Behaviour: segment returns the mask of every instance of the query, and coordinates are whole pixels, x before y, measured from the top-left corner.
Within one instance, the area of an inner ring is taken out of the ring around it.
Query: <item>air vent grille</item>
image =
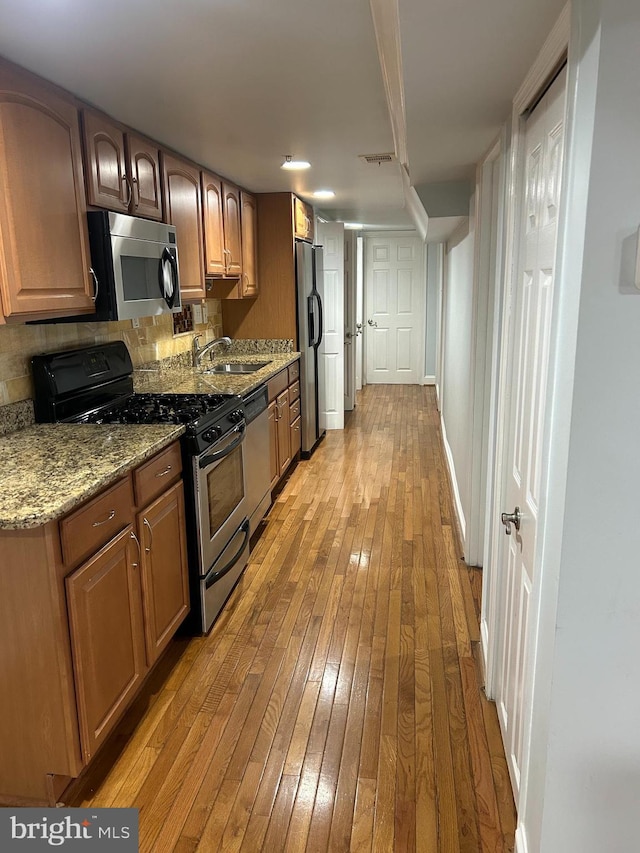
[[[371,165],[378,165],[392,163],[396,160],[394,153],[371,154],[363,154],[358,157],[365,163]]]

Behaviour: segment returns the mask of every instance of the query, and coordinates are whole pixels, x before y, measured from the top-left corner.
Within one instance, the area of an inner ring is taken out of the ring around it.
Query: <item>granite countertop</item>
[[[210,363],[206,355],[203,360],[205,371],[209,366],[229,362],[256,363],[269,362],[266,366],[252,373],[235,375],[208,373],[201,372],[189,367],[173,364],[167,366],[162,361],[133,371],[134,388],[135,392],[170,393],[219,393],[245,395],[264,383],[281,370],[300,358],[300,352],[266,352],[246,354],[231,353],[217,355]]]
[[[182,435],[184,431],[183,425],[108,425],[38,424],[0,438],[4,466],[0,474],[0,529],[18,529],[33,528],[62,516]]]
[[[132,425],[36,424],[0,437],[0,446],[5,465],[0,474],[0,529],[21,529],[32,528],[61,517],[182,435],[185,428],[181,425]],[[197,371],[184,362],[168,361],[150,364],[134,371],[134,392],[171,393],[218,393],[246,395],[299,358],[300,352],[271,352],[233,352],[219,354],[211,362],[205,355],[204,368],[226,362],[269,363],[253,373],[237,375],[214,374]]]

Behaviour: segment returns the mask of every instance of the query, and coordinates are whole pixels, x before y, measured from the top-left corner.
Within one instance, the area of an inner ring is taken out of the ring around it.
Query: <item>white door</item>
[[[344,225],[340,223],[319,223],[316,235],[317,242],[324,247],[323,261],[324,265],[323,319],[322,362],[324,366],[325,409],[324,418],[326,429],[343,429],[344,425]]]
[[[496,699],[510,773],[517,803],[521,779],[528,769],[529,719],[533,670],[531,658],[535,646],[540,596],[540,580],[532,571],[538,526],[545,388],[547,375],[564,131],[566,74],[563,70],[528,119],[525,130],[524,198],[521,208],[519,253],[513,279],[513,348],[511,353],[507,436],[503,469],[505,473],[504,512],[513,513],[518,506],[521,518],[519,531],[511,525],[511,535],[504,536],[499,569],[499,606],[503,615],[504,636],[498,653],[500,657]]]
[[[424,313],[422,309],[426,284],[423,253],[425,245],[419,237],[399,237],[389,236],[366,237],[365,282],[365,317],[366,383],[415,384],[422,378],[421,361],[421,345],[423,337]]]
[[[346,231],[344,237],[344,366],[345,370],[344,385],[344,411],[353,411],[355,404],[356,378],[356,264],[357,260],[356,241],[356,235],[354,231]]]

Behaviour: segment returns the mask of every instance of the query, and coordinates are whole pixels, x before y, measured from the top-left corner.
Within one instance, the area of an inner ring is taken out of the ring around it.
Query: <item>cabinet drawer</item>
[[[288,372],[289,384],[293,383],[299,377],[300,371],[300,364],[299,359],[292,364],[288,368]]]
[[[290,401],[290,422],[293,423],[296,419],[300,417],[300,410],[301,412],[300,403],[300,399],[293,399],[293,402]],[[290,388],[290,399],[292,392]]]
[[[290,385],[289,391],[289,395],[290,401],[294,400],[299,399],[300,395],[300,381],[296,381]]]
[[[132,521],[133,513],[133,502],[130,479],[126,477],[98,496],[84,504],[60,523],[60,533],[63,557],[65,564],[70,566],[91,555]]]
[[[291,457],[293,458],[301,449],[301,418],[299,417],[294,421],[292,423],[290,428],[291,440]]]
[[[134,487],[136,506],[140,508],[147,505],[166,489],[182,474],[182,460],[179,442],[175,442],[134,471]]]
[[[287,388],[289,383],[288,378],[288,370],[285,368],[268,381],[267,385],[268,387],[268,397],[270,403]]]

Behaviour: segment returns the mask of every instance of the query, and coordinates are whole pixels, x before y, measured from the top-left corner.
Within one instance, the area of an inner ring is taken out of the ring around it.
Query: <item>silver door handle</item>
[[[153,534],[152,527],[147,518],[145,516],[143,519],[143,523],[147,528],[149,532],[150,541],[149,542],[149,547],[145,547],[145,552],[150,554],[153,544]]]
[[[376,327],[377,329],[377,321],[371,320],[373,319],[368,319],[368,325],[372,327]]]
[[[511,523],[515,526],[516,531],[520,531],[521,517],[520,507],[516,506],[513,513],[501,513],[501,523],[505,526],[506,530],[505,531],[506,535],[511,535]]]
[[[141,559],[141,548],[140,543],[135,533],[136,532],[131,531],[130,537],[136,542],[138,553],[138,562],[134,562],[132,565],[134,569],[139,567],[139,563]]]

